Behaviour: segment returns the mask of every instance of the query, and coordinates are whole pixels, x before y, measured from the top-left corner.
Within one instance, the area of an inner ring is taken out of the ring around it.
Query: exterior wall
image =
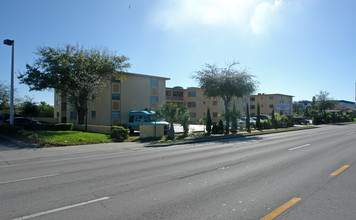
[[[222,119],[221,115],[225,112],[224,107],[224,103],[221,98],[215,99],[210,99],[204,96],[202,88],[192,88],[184,89],[166,88],[166,101],[169,102],[179,104],[183,104],[187,106],[191,116],[191,122],[198,123],[200,119],[207,117],[207,108],[209,108],[213,124]],[[242,113],[246,113],[246,103],[250,99],[246,98],[242,98],[238,99],[234,99],[231,104],[230,108],[232,108],[233,103],[235,103],[236,109],[240,110]],[[183,96],[176,96],[181,93],[183,93]]]
[[[272,115],[273,108],[275,112],[280,114],[287,115],[292,115],[292,106],[293,99],[292,101],[293,96],[286,95],[280,94],[260,94],[258,95],[252,95],[250,98],[250,115],[254,117],[257,113],[257,108],[258,102],[260,105],[260,112],[261,114]],[[279,104],[283,104],[287,106],[288,106],[289,103],[289,109],[283,110],[277,110],[277,105]]]
[[[124,73],[125,79],[121,81],[119,80],[113,80],[107,83],[107,85],[94,97],[92,102],[88,106],[88,116],[87,114],[88,125],[102,125],[106,126],[126,124],[126,120],[128,115],[131,110],[146,110],[144,109],[153,110],[161,106],[166,100],[166,94],[165,87],[167,78],[145,75],[129,73]],[[66,118],[66,122],[77,124],[77,116],[72,105],[64,98],[59,94],[55,92],[55,116],[58,122],[64,122],[62,118]]]

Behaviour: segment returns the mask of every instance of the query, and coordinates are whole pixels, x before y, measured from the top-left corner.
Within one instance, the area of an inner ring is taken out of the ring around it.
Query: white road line
[[[310,146],[310,144],[306,144],[304,145],[292,148],[289,149],[290,151],[302,148],[309,146]]]
[[[49,177],[57,176],[60,174],[56,173],[58,174],[52,174],[41,176],[31,177],[20,179],[14,180],[4,181],[0,182],[0,186],[2,184],[5,184],[17,182],[24,181],[37,179]]]
[[[35,213],[30,215],[24,216],[17,218],[11,220],[23,220],[37,217],[53,213],[69,209],[77,207],[82,206],[93,203],[109,199],[111,197],[104,197],[97,199],[75,204],[59,208],[46,211]]]

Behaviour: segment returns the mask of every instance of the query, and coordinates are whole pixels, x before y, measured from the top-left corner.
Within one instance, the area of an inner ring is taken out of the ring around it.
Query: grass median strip
[[[329,175],[332,176],[336,176],[343,172],[344,171],[349,167],[351,166],[349,165],[345,165],[343,166],[331,174]]]
[[[292,198],[292,199],[281,206],[270,213],[264,217],[259,220],[271,220],[277,217],[291,207],[297,203],[302,199],[300,198]]]

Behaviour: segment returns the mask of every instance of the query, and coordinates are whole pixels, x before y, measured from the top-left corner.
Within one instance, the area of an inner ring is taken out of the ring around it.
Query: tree
[[[36,105],[36,103],[31,100],[29,100],[22,103],[21,108],[21,115],[28,117],[37,117],[39,115],[39,111]]]
[[[207,112],[207,116],[206,125],[206,129],[209,136],[211,133],[212,120],[211,117],[210,110],[208,107]]]
[[[231,112],[229,114],[231,118],[231,131],[232,133],[236,133],[237,131],[237,119],[241,117],[241,113],[237,108],[236,110],[235,104],[234,102],[233,108]]]
[[[54,115],[54,107],[50,105],[43,101],[38,105],[37,106],[39,113],[39,115],[37,116],[42,117],[53,117]]]
[[[204,90],[204,95],[210,98],[221,98],[224,102],[225,114],[225,118],[226,124],[225,131],[228,135],[229,131],[229,124],[230,120],[229,111],[229,105],[231,101],[234,97],[241,97],[249,95],[256,90],[256,81],[253,80],[254,76],[248,74],[247,70],[243,69],[238,70],[234,67],[239,63],[233,62],[229,64],[224,68],[219,68],[215,65],[205,64],[202,70],[195,72],[197,73],[193,77],[199,84]]]
[[[10,107],[10,90],[9,85],[3,84],[5,83],[0,82],[0,110],[1,112],[5,112],[9,111]]]
[[[326,109],[329,109],[334,107],[335,106],[335,102],[330,98],[329,97],[329,93],[326,91],[320,91],[318,95],[316,95],[316,106],[319,112],[324,114],[324,117],[326,113]]]
[[[256,124],[256,129],[261,129],[262,128],[261,125],[260,109],[260,105],[258,101],[257,107],[257,111]]]
[[[250,115],[249,110],[249,105],[247,102],[246,115],[246,129],[249,133],[251,131],[250,128],[250,118],[249,113]]]
[[[189,131],[190,117],[190,115],[187,109],[187,107],[186,105],[182,105],[178,107],[178,120],[181,125],[183,128],[184,132],[184,136],[187,136]]]
[[[159,114],[163,116],[168,123],[170,123],[170,127],[168,135],[169,138],[173,139],[175,134],[174,127],[174,123],[178,121],[178,105],[174,103],[164,103],[159,111]]]
[[[294,113],[299,116],[302,116],[304,113],[304,105],[298,102],[294,101],[292,105],[293,113]]]
[[[116,54],[105,49],[101,50],[97,49],[84,49],[83,47],[67,45],[63,48],[55,48],[47,46],[39,47],[36,52],[37,56],[33,65],[26,64],[26,71],[18,77],[21,83],[26,84],[30,87],[30,90],[37,90],[54,89],[62,94],[62,98],[67,98],[73,105],[78,114],[78,124],[84,124],[84,119],[87,112],[87,106],[94,94],[98,93],[112,77],[123,78],[122,72],[130,67],[127,56],[117,56]]]
[[[272,110],[272,127],[275,129],[277,129],[277,122],[274,110],[274,107]]]

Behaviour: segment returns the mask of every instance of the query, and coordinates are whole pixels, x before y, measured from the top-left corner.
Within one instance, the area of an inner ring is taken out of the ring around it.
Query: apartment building
[[[166,80],[170,80],[167,78],[133,73],[124,73],[124,80],[111,80],[101,92],[93,97],[93,101],[88,106],[88,113],[87,120],[89,125],[119,125],[126,124],[126,120],[128,115],[131,110],[150,110],[158,107],[165,103],[166,99]],[[58,122],[67,122],[77,124],[77,114],[67,97],[58,93],[55,93],[55,117]]]
[[[260,112],[261,114],[272,115],[273,108],[275,112],[280,114],[287,115],[292,115],[292,108],[293,96],[281,94],[268,94],[260,93],[257,95],[251,95],[250,98],[250,115],[252,116],[256,116],[257,114],[257,106],[259,103],[260,107]]]
[[[184,88],[177,86],[179,87],[166,88],[166,102],[175,103],[179,105],[186,105],[190,114],[191,122],[198,123],[200,119],[207,117],[207,110],[209,107],[212,120],[212,122],[217,122],[223,117],[221,117],[225,110],[224,103],[221,98],[215,99],[204,96],[204,92],[202,88],[193,87],[189,87],[186,89],[182,89]],[[246,104],[249,99],[247,98],[241,98],[232,100],[231,107],[235,102],[236,109],[240,110],[242,113],[246,112]]]

